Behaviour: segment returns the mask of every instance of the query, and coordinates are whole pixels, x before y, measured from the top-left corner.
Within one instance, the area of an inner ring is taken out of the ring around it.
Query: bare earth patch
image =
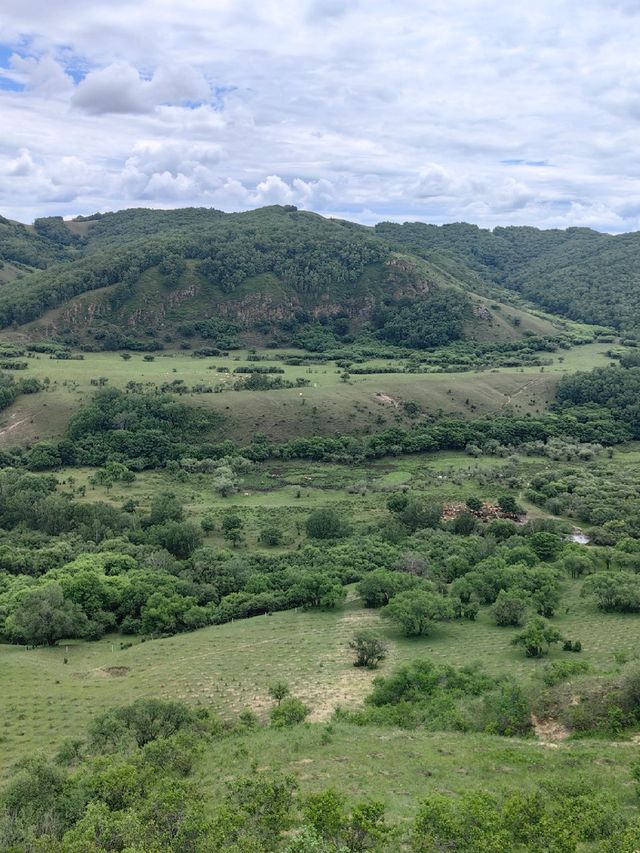
[[[130,668],[126,666],[112,666],[101,669],[107,676],[111,676],[118,677],[126,675],[130,672]]]
[[[541,745],[548,748],[558,748],[559,744],[568,737],[570,733],[568,729],[557,721],[552,719],[540,720],[533,714],[531,718],[535,733]]]
[[[364,668],[353,667],[350,671],[343,673],[336,683],[326,687],[322,694],[311,698],[312,709],[308,718],[310,722],[322,722],[328,720],[340,704],[349,707],[360,704],[365,695],[369,692],[373,678],[380,673]]]
[[[379,392],[374,395],[377,402],[379,402],[387,405],[391,405],[398,409],[399,404],[396,400],[389,396],[385,394]]]

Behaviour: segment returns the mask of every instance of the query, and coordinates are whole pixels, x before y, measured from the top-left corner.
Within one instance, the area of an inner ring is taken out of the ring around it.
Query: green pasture
[[[499,470],[511,463],[507,459],[492,457],[472,458],[461,452],[439,452],[433,454],[378,460],[365,464],[348,466],[328,463],[299,461],[256,463],[243,477],[238,492],[223,498],[214,489],[214,476],[210,474],[184,474],[179,477],[164,470],[139,472],[132,484],[115,483],[108,487],[91,483],[95,468],[62,468],[56,474],[60,490],[74,493],[78,500],[86,502],[104,501],[118,507],[131,500],[143,511],[148,509],[154,496],[161,492],[173,492],[183,505],[187,519],[199,524],[205,516],[217,522],[215,531],[206,535],[207,544],[228,547],[221,535],[219,522],[226,513],[240,514],[245,526],[245,541],[238,549],[238,554],[247,548],[261,548],[258,538],[261,529],[274,525],[284,530],[286,547],[294,548],[305,540],[304,523],[311,510],[330,505],[347,519],[354,530],[364,532],[387,516],[386,502],[390,494],[401,487],[419,493],[424,499],[439,503],[462,500],[479,494],[495,499],[506,490],[499,482],[480,482],[478,476]],[[538,459],[518,457],[518,465],[533,470],[547,463]],[[85,489],[83,498],[78,492]]]
[[[373,432],[398,423],[408,427],[412,422],[402,408],[403,401],[415,400],[427,415],[442,412],[472,417],[502,411],[540,413],[552,398],[558,374],[607,365],[606,344],[591,344],[552,354],[553,365],[542,368],[506,368],[451,374],[391,374],[353,375],[348,382],[341,381],[342,370],[333,364],[294,367],[274,358],[272,349],[258,352],[266,360],[255,363],[247,360],[248,351],[239,351],[224,358],[195,358],[185,351],[154,353],[154,361],[145,361],[142,353],[133,353],[127,361],[117,353],[84,353],[81,360],[55,360],[44,354],[28,359],[28,368],[18,374],[49,381],[48,389],[38,394],[21,396],[0,418],[0,447],[62,436],[71,415],[98,387],[91,383],[106,377],[108,386],[122,388],[132,381],[155,388],[180,379],[190,388],[196,384],[211,387],[221,384],[229,386],[240,376],[232,372],[238,366],[277,366],[283,368],[285,380],[308,379],[309,387],[266,391],[228,391],[213,394],[199,393],[182,395],[185,402],[225,416],[221,427],[214,428],[212,436],[246,442],[257,432],[265,433],[271,440],[282,441],[301,435]],[[369,364],[373,368],[395,363],[378,359]]]
[[[369,691],[374,673],[353,668],[348,642],[356,630],[364,626],[375,626],[388,640],[391,652],[379,672],[389,672],[399,663],[424,656],[458,666],[480,660],[490,674],[512,673],[525,685],[538,676],[546,661],[564,658],[569,654],[555,648],[546,660],[529,660],[510,641],[518,629],[496,627],[485,609],[476,622],[458,621],[441,624],[431,637],[405,639],[374,610],[363,609],[352,591],[345,608],[327,612],[286,611],[142,643],[136,638],[129,649],[120,646],[128,637],[112,636],[97,642],[62,642],[58,647],[32,649],[7,645],[0,645],[0,706],[1,710],[0,765],[8,770],[17,757],[37,751],[53,752],[65,738],[79,736],[93,715],[110,706],[152,696],[209,705],[224,715],[250,708],[264,718],[270,705],[266,688],[275,681],[284,680],[311,708],[311,721],[327,721],[337,706],[356,707]],[[554,622],[562,633],[583,643],[581,659],[590,662],[595,673],[615,671],[614,653],[624,651],[630,659],[640,655],[640,637],[635,616],[598,613],[589,602],[579,597],[580,583],[568,581],[561,610]]]
[[[370,797],[384,801],[388,815],[402,821],[412,821],[419,799],[435,793],[449,795],[479,790],[498,794],[515,790],[534,791],[545,785],[560,785],[594,779],[598,790],[609,792],[631,816],[635,813],[637,799],[631,777],[631,767],[637,759],[637,748],[629,743],[613,744],[601,741],[575,741],[549,747],[532,740],[446,732],[408,731],[334,723],[329,726],[301,726],[292,731],[260,729],[241,738],[223,739],[209,746],[204,754],[203,781],[213,803],[223,791],[226,779],[255,772],[255,768],[292,773],[298,780],[302,793],[333,787],[345,794],[351,803]]]

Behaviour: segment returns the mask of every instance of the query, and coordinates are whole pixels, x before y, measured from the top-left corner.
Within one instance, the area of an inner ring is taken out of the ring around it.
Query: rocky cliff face
[[[159,284],[156,293],[150,295],[141,303],[134,291],[130,299],[116,307],[112,304],[114,287],[85,294],[67,303],[51,321],[55,328],[81,328],[103,323],[113,324],[133,330],[145,327],[163,328],[181,316],[192,315],[193,319],[219,316],[237,322],[247,330],[262,322],[275,323],[286,320],[303,311],[314,318],[345,316],[353,320],[362,321],[369,319],[384,295],[397,300],[412,300],[428,293],[435,283],[428,278],[415,262],[405,256],[393,254],[383,264],[372,288],[359,284],[339,295],[334,288],[321,289],[312,296],[277,288],[273,291],[256,290],[235,298],[233,293],[212,297],[204,282],[190,281],[188,285],[169,290]]]

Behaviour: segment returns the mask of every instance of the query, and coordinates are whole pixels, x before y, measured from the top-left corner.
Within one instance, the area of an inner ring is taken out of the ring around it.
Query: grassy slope
[[[636,796],[629,774],[637,751],[631,744],[611,744],[600,742],[577,742],[557,748],[547,748],[532,740],[506,739],[491,736],[357,727],[336,723],[328,737],[320,727],[302,727],[292,732],[261,730],[240,740],[221,741],[208,750],[205,757],[204,781],[213,802],[224,787],[225,780],[239,773],[251,773],[253,760],[264,768],[294,773],[304,792],[333,787],[346,794],[351,802],[370,797],[383,800],[390,816],[410,822],[416,812],[416,800],[433,793],[452,794],[481,790],[493,793],[515,790],[533,791],[543,784],[593,779],[596,772],[598,789],[610,792],[631,815],[635,814]]]
[[[484,612],[476,623],[448,623],[431,637],[409,641],[380,621],[376,611],[364,611],[354,601],[343,610],[332,613],[285,612],[246,620],[120,649],[120,638],[109,638],[97,643],[75,643],[50,649],[27,650],[19,647],[0,646],[0,680],[4,723],[0,752],[6,769],[24,753],[55,750],[62,740],[82,732],[93,714],[110,706],[148,695],[211,705],[223,712],[252,708],[264,717],[269,703],[265,688],[276,680],[284,680],[312,707],[312,720],[325,721],[337,704],[352,706],[362,700],[370,688],[372,673],[353,669],[346,643],[358,627],[368,623],[380,627],[392,645],[383,673],[399,662],[423,656],[459,665],[481,659],[489,672],[512,672],[526,683],[544,664],[526,659],[509,644],[515,630],[496,628]],[[613,652],[624,650],[631,655],[640,653],[634,617],[597,614],[577,597],[575,587],[569,597],[571,612],[554,620],[561,631],[583,638],[585,649],[582,659],[589,660],[597,671],[614,670]],[[395,734],[384,730],[371,731],[361,743],[359,729],[348,758],[351,770],[358,767],[357,754],[373,741],[400,738],[406,746],[418,739],[432,743],[445,739],[465,742],[460,736],[444,735]],[[276,745],[263,741],[263,748],[269,751],[268,763],[288,764]],[[573,757],[574,751],[598,752],[597,746],[563,746]],[[509,742],[491,742],[506,754],[513,748]],[[110,667],[128,667],[125,675],[110,675]],[[561,651],[552,651],[550,659],[566,657]],[[384,760],[379,766],[391,771]],[[415,778],[410,793],[415,797]],[[303,740],[317,737],[304,734]]]
[[[566,372],[607,365],[606,344],[591,344],[550,356],[555,362],[541,373],[539,368],[508,368],[456,374],[388,374],[353,376],[348,385],[340,381],[340,370],[332,364],[307,367],[284,366],[286,379],[304,377],[311,381],[311,387],[268,392],[258,391],[228,392],[221,394],[184,395],[184,401],[225,415],[226,420],[218,435],[246,442],[258,430],[274,440],[285,440],[296,435],[355,433],[368,429],[373,431],[395,424],[399,417],[405,426],[411,423],[392,403],[380,401],[379,393],[399,402],[410,399],[418,401],[427,413],[486,414],[503,410],[510,404],[516,412],[540,411],[552,397],[557,378]],[[83,360],[55,361],[44,355],[29,360],[29,368],[19,376],[50,377],[51,383],[48,391],[20,397],[12,407],[0,414],[0,445],[9,446],[62,435],[71,414],[96,390],[89,381],[105,375],[113,387],[124,387],[129,380],[159,384],[182,378],[189,387],[195,383],[218,384],[226,375],[210,369],[210,365],[229,368],[226,381],[233,382],[233,368],[248,364],[245,351],[226,358],[196,359],[185,353],[157,354],[153,362],[144,362],[141,354],[135,354],[127,362],[115,353],[86,353]],[[385,366],[384,360],[371,365]]]
[[[222,712],[250,707],[264,715],[268,706],[266,687],[278,678],[286,681],[312,708],[312,720],[326,720],[337,704],[355,705],[369,692],[372,673],[353,669],[347,642],[358,627],[373,624],[388,638],[391,648],[383,673],[401,662],[423,656],[459,665],[480,659],[490,673],[511,672],[525,684],[536,678],[545,662],[527,659],[509,643],[516,629],[496,628],[485,608],[476,622],[453,622],[442,625],[431,638],[405,639],[376,612],[362,609],[352,593],[346,608],[333,612],[284,612],[207,628],[191,633],[121,648],[121,637],[33,650],[8,645],[0,646],[0,707],[4,721],[0,751],[5,768],[26,750],[54,750],[61,740],[82,731],[91,716],[103,708],[143,696],[159,696],[211,704]],[[472,460],[462,454],[442,454],[408,457],[358,467],[299,463],[257,466],[240,493],[226,500],[213,495],[210,475],[191,476],[186,483],[172,482],[165,474],[142,474],[131,487],[89,488],[85,500],[108,500],[118,503],[133,497],[144,508],[161,489],[171,488],[184,503],[188,518],[199,519],[205,511],[216,516],[231,509],[241,512],[246,524],[248,545],[253,549],[259,528],[267,522],[283,526],[289,549],[301,542],[300,525],[312,507],[332,503],[361,530],[383,515],[388,486],[404,483],[431,499],[443,501],[479,493],[494,498],[502,487],[497,482],[481,487],[476,477],[483,469],[507,465],[507,460]],[[615,670],[614,653],[624,650],[629,657],[640,656],[640,640],[634,615],[599,613],[579,595],[581,583],[566,580],[563,609],[553,621],[562,633],[584,642],[583,660],[589,661],[596,673]],[[67,469],[58,476],[63,484],[72,472],[78,486],[86,483],[89,472]],[[636,454],[617,453],[612,464],[637,464]],[[523,458],[520,464],[535,469],[545,462]],[[350,493],[348,485],[368,483],[363,493]],[[109,667],[128,667],[124,675],[110,675]],[[549,659],[567,658],[564,652],[554,648]],[[224,543],[214,534],[207,543],[219,547]],[[298,499],[295,483],[303,483]]]
[[[534,789],[546,783],[593,778],[631,814],[637,803],[630,767],[638,758],[634,742],[566,741],[559,744],[464,733],[429,733],[328,722],[336,705],[356,707],[369,692],[374,673],[353,669],[347,643],[359,626],[372,625],[386,637],[391,650],[380,671],[383,675],[402,662],[425,656],[459,666],[480,659],[489,672],[515,674],[524,685],[537,682],[545,662],[527,659],[509,643],[516,629],[496,628],[484,607],[477,621],[444,623],[430,638],[405,639],[375,611],[362,609],[352,589],[346,607],[334,612],[281,612],[163,639],[121,648],[122,636],[35,650],[0,644],[0,784],[10,778],[14,761],[35,753],[53,754],[64,739],[82,736],[92,716],[108,707],[151,695],[212,706],[224,716],[251,707],[264,721],[270,706],[266,687],[282,679],[312,708],[311,723],[286,732],[262,728],[208,745],[198,769],[210,803],[216,802],[227,780],[258,768],[294,773],[303,792],[334,786],[354,801],[369,796],[384,800],[390,818],[409,821],[415,813],[417,798],[434,792],[450,794],[471,790]],[[506,459],[472,459],[459,452],[384,459],[360,467],[294,462],[254,467],[240,493],[226,500],[213,494],[210,475],[193,475],[180,484],[161,472],[142,473],[131,487],[117,485],[111,490],[89,486],[85,500],[108,500],[118,504],[132,496],[144,508],[159,490],[171,488],[185,504],[188,517],[197,520],[206,510],[217,516],[231,508],[241,511],[247,527],[249,546],[253,548],[260,524],[274,522],[283,525],[290,549],[302,540],[298,526],[313,507],[332,503],[362,530],[382,515],[388,488],[403,484],[432,499],[445,500],[481,493],[492,498],[502,487],[496,481],[481,486],[477,477],[486,469],[508,465]],[[637,616],[598,613],[579,595],[580,582],[566,581],[564,610],[553,620],[561,632],[584,642],[583,656],[598,674],[616,671],[615,653],[623,651],[631,658],[640,656]],[[58,476],[64,490],[73,474],[76,487],[87,483],[91,470],[65,469]],[[617,451],[611,465],[638,465],[640,450]],[[519,464],[533,470],[547,463],[522,457]],[[568,655],[555,648],[547,660],[565,659]],[[349,485],[367,484],[361,493],[350,493]],[[214,533],[207,543],[222,545]]]

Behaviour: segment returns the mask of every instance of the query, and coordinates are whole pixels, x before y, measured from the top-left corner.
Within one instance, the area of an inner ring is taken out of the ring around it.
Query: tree
[[[564,541],[559,535],[544,531],[540,531],[533,534],[529,539],[530,546],[541,560],[548,562],[554,561],[564,546]]]
[[[110,710],[95,718],[90,728],[90,740],[92,749],[99,751],[110,751],[121,739],[123,734],[132,737],[139,748],[159,738],[166,738],[191,725],[194,719],[192,711],[183,703],[156,699],[139,699],[131,704]]]
[[[425,635],[431,632],[434,622],[453,618],[454,610],[451,601],[437,593],[426,590],[416,589],[400,593],[380,612],[382,616],[395,622],[407,636],[418,636]]]
[[[29,454],[28,459],[27,466],[30,470],[35,471],[44,470],[60,466],[62,462],[58,449],[52,442],[42,442],[35,445]]]
[[[409,499],[405,493],[399,492],[400,493],[395,493],[390,496],[387,501],[387,507],[390,512],[398,513],[405,509],[408,503]]]
[[[367,573],[357,586],[357,591],[362,600],[365,607],[374,608],[385,606],[397,594],[417,586],[420,582],[415,576],[405,573],[388,571],[384,569],[378,569]]]
[[[213,517],[209,515],[205,515],[201,520],[200,525],[202,529],[205,533],[209,533],[215,530],[215,521]]]
[[[505,493],[498,498],[498,505],[502,512],[511,515],[520,515],[522,511],[517,502],[515,497]]]
[[[389,647],[373,631],[367,630],[362,630],[355,634],[353,638],[349,643],[349,647],[355,652],[355,659],[354,666],[359,667],[366,667],[370,669],[375,669],[380,661],[385,658]]]
[[[150,532],[151,537],[160,545],[179,559],[186,559],[202,544],[202,531],[192,523],[171,521],[165,524],[154,527]]]
[[[174,493],[166,492],[161,492],[153,497],[150,507],[150,513],[148,521],[149,525],[163,524],[169,521],[182,521],[184,516],[183,508],[181,504]]]
[[[229,465],[221,465],[214,471],[214,475],[211,484],[213,489],[222,497],[228,497],[236,491],[239,485],[240,481],[232,469]]]
[[[585,580],[582,590],[582,596],[594,596],[599,609],[606,611],[634,613],[640,611],[640,576],[634,573],[619,571],[618,572],[602,573],[591,575]]]
[[[491,613],[497,625],[502,626],[521,626],[527,607],[527,600],[524,594],[517,590],[501,590],[492,608]]]
[[[259,536],[259,541],[264,545],[271,547],[275,547],[282,544],[283,538],[282,530],[274,525],[261,529]]]
[[[311,513],[306,520],[305,527],[307,535],[312,538],[324,540],[342,538],[347,532],[347,526],[342,516],[335,510],[331,508],[322,508]]]
[[[416,576],[422,576],[426,574],[428,566],[427,560],[423,554],[413,551],[405,551],[396,562],[395,567],[396,571]]]
[[[441,505],[428,505],[416,498],[410,498],[407,503],[404,509],[399,512],[398,516],[401,522],[412,532],[421,529],[438,527],[442,516],[443,509]]]
[[[585,555],[569,552],[559,561],[559,567],[563,569],[571,578],[576,579],[585,574],[589,574],[593,568],[591,560]]]
[[[469,535],[474,532],[477,522],[475,516],[470,512],[459,512],[452,520],[449,525],[450,528],[453,533],[461,535]]]
[[[276,682],[268,687],[268,693],[270,697],[280,705],[283,699],[290,695],[290,689],[287,683],[283,682]]]
[[[528,622],[523,632],[516,636],[511,642],[515,645],[519,645],[523,646],[527,657],[540,657],[547,653],[551,645],[562,641],[562,636],[558,630],[542,617],[536,617]]]
[[[290,592],[290,599],[292,604],[301,606],[305,608],[325,608],[332,609],[340,605],[346,597],[346,591],[337,578],[320,571],[303,571],[298,575],[295,583]]]
[[[238,543],[242,541],[243,535],[244,524],[240,516],[234,515],[226,515],[222,521],[222,530],[224,538],[236,547]]]
[[[62,587],[59,583],[47,583],[43,586],[32,590],[21,598],[16,608],[6,619],[5,630],[8,636],[20,642],[35,645],[55,645],[61,638],[82,637],[87,633],[89,625],[86,616],[78,605],[65,599]]]

